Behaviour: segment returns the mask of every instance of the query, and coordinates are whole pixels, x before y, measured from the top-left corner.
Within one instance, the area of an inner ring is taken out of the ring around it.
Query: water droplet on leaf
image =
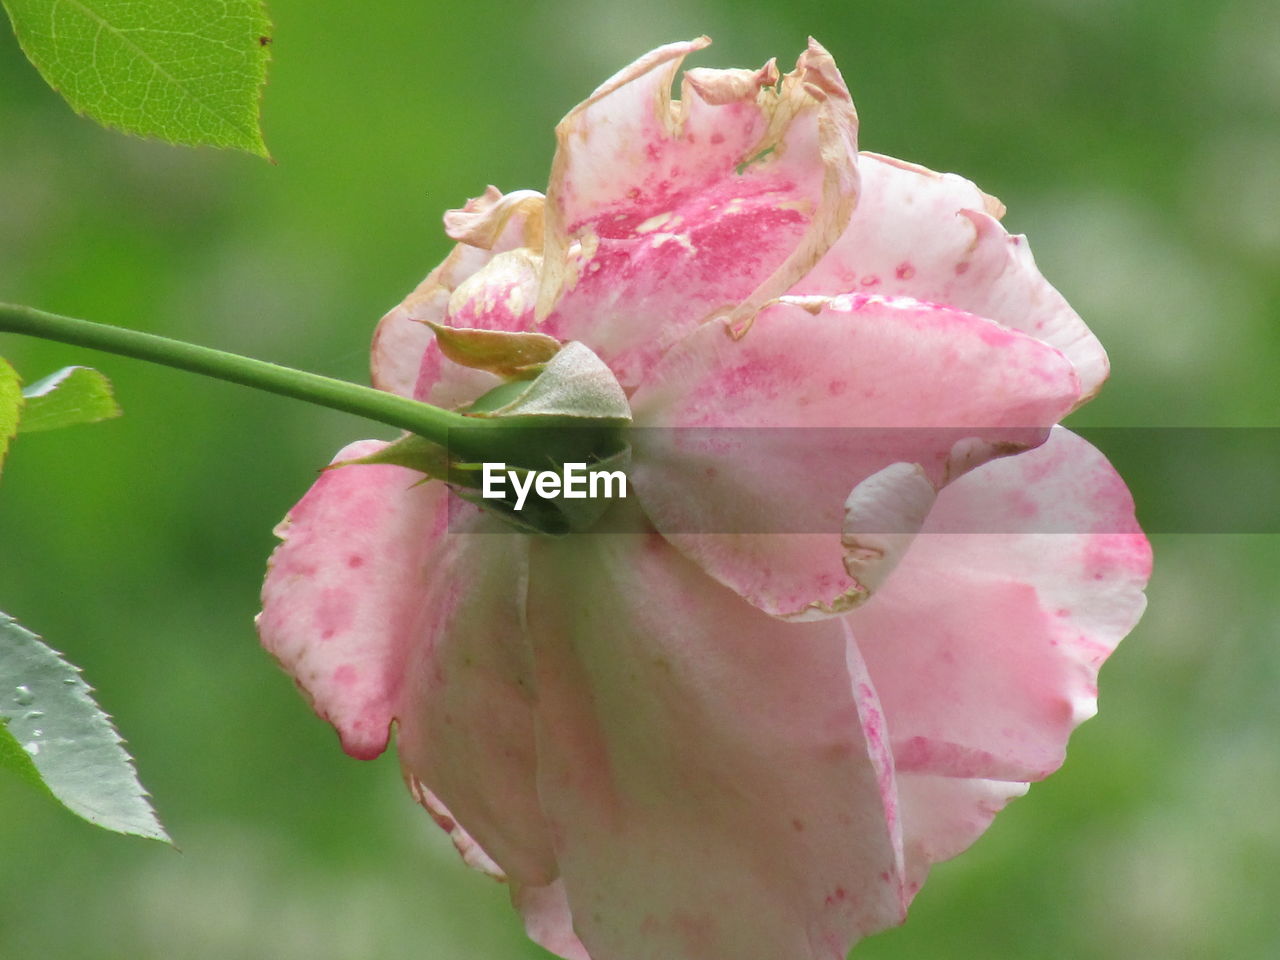
[[[24,685],[20,685],[15,688],[13,700],[20,706],[25,706],[30,704],[34,701],[34,696],[30,688]]]

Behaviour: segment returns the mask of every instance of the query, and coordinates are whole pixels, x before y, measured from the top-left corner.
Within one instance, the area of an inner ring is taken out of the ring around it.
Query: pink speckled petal
[[[376,328],[372,342],[371,365],[371,382],[376,388],[413,398],[423,359],[423,353],[435,338],[425,321],[443,322],[451,292],[465,279],[490,260],[490,252],[458,243],[440,265],[430,272],[408,297],[385,315]]]
[[[1011,236],[998,221],[1004,207],[965,179],[953,174],[940,174],[914,164],[864,152],[858,156],[862,187],[858,205],[845,233],[814,270],[792,289],[794,293],[832,294],[858,292],[902,295],[955,307],[1030,334],[1060,349],[1075,365],[1082,384],[1081,403],[1095,394],[1109,373],[1105,351],[1086,325],[1037,269],[1024,236]]]
[[[371,370],[374,387],[447,406],[469,401],[495,383],[493,376],[442,362],[427,322],[492,329],[524,329],[532,318],[532,308],[536,299],[543,227],[543,195],[527,189],[504,195],[491,185],[483,196],[470,200],[464,208],[445,213],[447,233],[459,242],[441,264],[429,274],[407,298],[384,316],[373,337]],[[490,274],[496,290],[491,293],[479,289],[476,282],[466,282],[494,260],[501,261]],[[516,301],[522,294],[511,291],[527,283],[527,309]],[[468,292],[456,293],[465,283]]]
[[[573,922],[562,881],[558,880],[544,886],[525,886],[512,884],[512,901],[524,918],[526,932],[529,938],[551,952],[568,960],[593,960],[573,930]]]
[[[795,618],[842,613],[863,600],[876,578],[855,579],[866,552],[840,541],[846,497],[864,479],[899,461],[919,464],[934,489],[1007,448],[1001,444],[1035,445],[1076,400],[1079,384],[1069,362],[1054,348],[983,318],[902,298],[855,297],[785,299],[763,310],[744,339],[733,340],[719,322],[702,326],[666,355],[631,401],[637,426],[652,428],[635,436],[634,489],[661,533],[714,577],[769,613]]]
[[[317,712],[337,728],[347,753],[368,760],[385,750],[392,721],[397,723],[400,761],[412,793],[451,836],[467,864],[480,870],[542,885],[556,877],[550,842],[535,794],[530,668],[518,616],[526,570],[526,540],[470,506],[454,504],[458,514],[450,520],[445,486],[399,466],[356,464],[325,472],[277,530],[283,541],[271,559],[258,626],[264,644],[307,692]],[[343,449],[336,461],[368,456],[387,445],[366,440]]]
[[[515,332],[529,330],[532,325],[541,259],[524,248],[498,253],[483,267],[457,287],[448,298],[443,324],[461,328]],[[439,406],[454,408],[470,402],[502,382],[498,376],[487,371],[466,367],[446,360],[433,336],[423,351],[418,380],[414,392],[415,397]]]
[[[456,514],[436,551],[437,574],[417,587],[424,603],[417,631],[422,639],[407,662],[398,711],[398,746],[405,779],[430,812],[437,801],[513,882],[536,885],[550,883],[557,875],[549,837],[536,797],[531,666],[521,626],[521,607],[527,572],[528,539],[469,507],[455,504]],[[460,844],[465,860],[469,848]]]
[[[275,530],[283,541],[272,556],[263,591],[263,610],[257,621],[262,642],[306,692],[318,714],[335,725],[347,754],[369,760],[385,750],[406,660],[418,637],[414,630],[423,602],[422,588],[445,521],[443,484],[418,485],[420,473],[390,465],[353,465],[326,471]],[[377,441],[361,441],[341,450],[334,462],[371,455],[387,445]]]
[[[657,534],[593,535],[533,542],[527,620],[538,691],[537,725],[539,794],[551,828],[574,929],[595,960],[818,960],[841,960],[858,937],[899,922],[904,913],[892,772],[880,709],[857,653],[838,620],[790,625],[766,616],[705,576]]]
[[[1084,440],[1059,427],[1041,448],[984,465],[942,491],[926,525],[884,586],[848,618],[885,707],[898,771],[955,777],[1025,781],[1042,779],[1061,765],[1070,731],[1095,712],[1097,669],[1141,615],[1151,560],[1150,547],[1137,525],[1129,492],[1105,459]]]
[[[683,57],[706,43],[701,40],[659,48],[613,78],[561,122],[548,195],[545,265],[539,303],[540,329],[562,340],[584,340],[610,365],[624,387],[633,387],[667,346],[712,315],[729,314],[735,324],[746,325],[765,301],[784,293],[818,262],[847,224],[857,196],[856,117],[849,94],[828,53],[813,41],[781,83],[772,61],[759,71],[691,70],[685,75],[680,102],[671,102],[670,86]]]

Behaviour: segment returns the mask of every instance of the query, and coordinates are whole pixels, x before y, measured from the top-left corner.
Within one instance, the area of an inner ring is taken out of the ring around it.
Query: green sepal
[[[468,415],[479,415],[490,414],[511,404],[517,400],[529,390],[529,382],[518,380],[513,380],[498,385],[478,398],[465,408],[464,412]]]
[[[524,388],[514,391],[514,396],[502,405],[492,409],[480,409],[476,404],[468,411],[470,415],[489,418],[550,417],[619,422],[630,422],[631,414],[627,397],[609,367],[586,346],[576,341],[567,344],[549,361],[534,380],[517,385]]]
[[[609,368],[588,348],[575,341],[562,346],[546,337],[557,349],[533,380],[511,379],[485,394],[464,410],[476,426],[450,428],[447,447],[410,433],[372,454],[330,466],[388,464],[407,468],[449,483],[458,497],[502,518],[523,532],[558,535],[589,529],[612,504],[604,499],[527,496],[520,511],[514,508],[515,498],[501,500],[482,497],[484,464],[499,462],[522,477],[536,470],[558,470],[566,463],[586,463],[588,475],[604,470],[625,472],[630,463],[630,449],[624,430],[631,418],[627,397]],[[467,347],[481,353],[482,340],[473,339]],[[512,340],[503,349],[516,347]]]
[[[611,499],[567,498],[563,495],[544,499],[531,489],[521,510],[515,510],[514,498],[507,500],[489,499],[482,497],[478,488],[482,485],[482,478],[477,474],[474,489],[454,489],[457,496],[498,516],[522,532],[560,536],[572,533],[589,531],[614,504]],[[625,474],[631,463],[631,450],[628,446],[603,459],[587,464],[588,477],[592,474],[609,471],[621,471]],[[511,466],[510,471],[523,476],[531,471]]]
[[[569,499],[558,497],[552,501],[565,519],[569,532],[578,532],[590,530],[607,510],[613,505],[614,501],[605,498]],[[626,475],[631,463],[631,450],[629,446],[614,454],[588,466],[588,474],[620,470]]]
[[[427,325],[433,330],[442,353],[449,360],[467,367],[489,371],[506,379],[523,380],[532,379],[541,373],[544,367],[561,349],[561,343],[554,338],[537,332],[488,330],[452,327],[427,321]]]
[[[483,498],[477,490],[455,488],[454,492],[456,496],[498,517],[521,533],[558,536],[563,536],[570,532],[567,522],[555,507],[531,497],[522,511],[516,511],[511,503]]]
[[[431,478],[445,479],[448,475],[450,463],[446,452],[442,447],[415,434],[408,433],[380,450],[367,456],[340,461],[329,465],[325,470],[330,470],[351,465],[395,465],[415,470]]]

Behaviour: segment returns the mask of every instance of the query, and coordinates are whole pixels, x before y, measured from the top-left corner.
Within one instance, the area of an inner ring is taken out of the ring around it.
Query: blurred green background
[[[727,67],[793,60],[811,32],[836,55],[860,108],[863,147],[965,174],[1008,203],[1010,228],[1029,234],[1041,266],[1109,346],[1115,373],[1106,391],[1074,421],[1086,425],[1277,426],[1280,414],[1280,7],[1271,0],[1085,0],[792,4],[751,0],[347,3],[273,0],[274,62],[264,104],[266,139],[278,163],[132,140],[75,117],[0,34],[0,299],[173,335],[346,378],[364,379],[371,325],[447,251],[439,216],[493,182],[506,190],[545,184],[555,120],[613,71],[655,44],[708,32],[717,42],[696,64]],[[0,348],[31,380],[65,363],[92,362],[113,377],[128,415],[112,424],[20,438],[0,489],[0,605],[79,663],[121,726],[181,852],[96,831],[11,779],[0,779],[0,957],[66,960],[544,958],[527,942],[500,886],[461,867],[446,839],[403,792],[394,760],[350,761],[257,644],[251,623],[272,528],[340,444],[386,433],[353,418],[87,352],[0,336]],[[1280,950],[1280,621],[1280,536],[1160,535],[1148,616],[1103,672],[1101,714],[1076,734],[1065,770],[1013,805],[969,855],[936,869],[904,927],[863,943],[854,956],[869,958],[1273,958]],[[1258,512],[1277,512],[1276,485],[1256,490]],[[1134,477],[1151,496],[1177,477]]]

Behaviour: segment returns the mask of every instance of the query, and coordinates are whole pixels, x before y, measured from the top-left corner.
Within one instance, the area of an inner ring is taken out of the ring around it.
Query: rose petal
[[[470,199],[464,207],[446,212],[444,222],[447,235],[462,244],[496,253],[521,248],[536,252],[542,249],[543,236],[544,196],[536,191],[520,190],[504,195],[496,186],[490,185],[480,197]]]
[[[505,872],[457,820],[443,802],[415,776],[406,771],[406,782],[412,795],[427,811],[437,825],[449,835],[456,849],[466,865],[501,882],[509,880]]]
[[[908,895],[914,896],[932,864],[959,854],[978,838],[1005,803],[1026,791],[1026,782],[983,779],[982,775],[1045,775],[1059,763],[1070,727],[1093,712],[1097,666],[1136,622],[1144,602],[1140,592],[1150,571],[1150,548],[1137,527],[1129,494],[1106,460],[1081,439],[1058,427],[1044,447],[988,464],[944,490],[927,525],[883,591],[848,618],[885,700],[895,746]],[[1005,531],[1023,528],[1021,533],[980,533],[983,524]],[[1010,610],[999,610],[1000,599],[1011,600]]]
[[[398,466],[353,464],[325,472],[277,530],[283,541],[273,556],[263,592],[263,612],[257,621],[264,644],[307,692],[319,714],[336,726],[348,754],[368,760],[385,750],[392,721],[398,722],[401,765],[413,793],[451,835],[468,865],[530,883],[548,883],[557,875],[546,826],[536,802],[528,656],[517,615],[525,574],[525,538],[505,532],[498,522],[465,505],[450,529],[445,486]],[[366,440],[343,449],[334,462],[372,455],[387,444]]]
[[[456,517],[436,549],[434,575],[416,587],[422,598],[422,614],[415,628],[420,639],[406,667],[397,710],[399,755],[406,779],[429,811],[437,801],[475,843],[515,882],[537,885],[549,883],[557,876],[550,838],[536,797],[531,665],[520,622],[527,574],[527,539],[489,516],[464,506],[465,518]]]
[[[273,552],[263,590],[263,610],[256,621],[263,644],[306,692],[318,714],[336,727],[347,754],[371,760],[385,749],[406,660],[418,637],[414,627],[423,603],[421,585],[445,524],[443,485],[417,485],[422,475],[405,468],[386,465],[352,465],[326,471],[275,530],[283,541]],[[335,462],[371,455],[387,445],[377,441],[361,441],[340,450]]]
[[[901,921],[903,914],[891,773],[878,706],[840,622],[785,624],[754,609],[703,575],[656,534],[587,536],[532,543],[528,622],[538,689],[539,793],[551,827],[575,930],[595,960],[721,960],[842,959],[857,937]]]
[[[784,293],[814,265],[845,228],[856,198],[856,120],[851,99],[828,53],[813,42],[781,84],[772,62],[757,72],[696,70],[685,75],[680,102],[671,102],[670,86],[683,57],[707,42],[701,40],[659,48],[610,80],[561,122],[549,189],[545,266],[539,303],[540,329],[561,339],[586,341],[612,368],[625,387],[633,387],[667,346],[714,313],[731,313],[734,323],[747,324],[764,302]]]
[[[533,326],[534,305],[537,293],[540,258],[521,248],[497,254],[484,266],[460,284],[449,296],[442,324],[473,329],[518,332],[529,330]],[[424,350],[414,397],[449,409],[469,403],[500,384],[501,378],[490,372],[462,366],[445,359],[433,337]]]
[[[533,271],[527,296],[529,321],[536,296],[542,235],[543,197],[534,191],[523,190],[504,195],[491,185],[484,195],[445,215],[446,231],[459,242],[442,264],[430,273],[407,298],[384,316],[373,336],[371,371],[374,387],[420,399],[433,398],[435,384],[448,370],[448,381],[431,402],[449,407],[472,399],[497,381],[490,375],[449,364],[443,365],[427,322],[492,329],[525,329],[525,312],[512,289],[524,283],[524,272]],[[468,293],[455,297],[455,291],[494,259],[503,261],[491,275],[494,291],[477,290],[473,282]],[[522,251],[517,257],[502,258],[513,251]],[[512,311],[519,320],[505,315]]]
[[[861,481],[896,461],[919,463],[935,489],[1013,444],[1032,445],[1065,413],[1078,395],[1078,383],[1068,361],[1052,347],[979,317],[903,298],[855,297],[784,299],[761,312],[746,338],[734,341],[719,322],[702,326],[670,351],[631,400],[637,425],[654,428],[635,435],[634,487],[655,527],[709,573],[770,614],[802,617],[843,612],[862,600],[869,585],[854,579],[859,547],[854,543],[850,570],[840,536],[845,499]]]
[[[512,884],[512,902],[524,916],[526,933],[530,939],[566,960],[593,960],[573,930],[573,923],[562,881],[558,880],[544,886],[524,886]]]
[[[488,252],[458,243],[440,265],[430,272],[408,297],[385,315],[375,330],[371,351],[371,382],[376,388],[413,398],[425,351],[435,338],[425,321],[443,322],[450,295],[455,287],[491,258]]]
[[[898,770],[965,778],[1037,781],[1061,765],[1069,732],[1095,711],[1097,668],[1139,618],[1145,602],[1142,592],[1150,571],[1150,548],[1134,520],[1131,496],[1106,460],[1086,442],[1059,427],[1042,448],[983,466],[942,491],[927,523],[885,585],[848,618],[885,706]],[[984,528],[1016,532],[981,533]]]
[[[1075,364],[1082,386],[1080,404],[1095,394],[1109,373],[1105,351],[1074,310],[1038,271],[1024,236],[1011,236],[997,221],[1004,207],[964,178],[875,154],[861,153],[858,162],[862,185],[858,205],[843,236],[812,272],[794,287],[793,293],[833,294],[859,292],[903,295],[968,311],[1037,337],[1061,350]]]
[[[906,893],[913,898],[927,878],[930,865],[955,857],[971,846],[991,824],[996,814],[1012,800],[1025,794],[1029,787],[1028,783],[951,777],[899,772],[896,781],[899,793],[906,872]]]
[[[871,475],[856,486],[845,502],[845,521],[841,540],[846,571],[869,591],[875,591],[892,572],[922,526],[936,501],[937,489],[925,470],[919,464],[897,462]]]

